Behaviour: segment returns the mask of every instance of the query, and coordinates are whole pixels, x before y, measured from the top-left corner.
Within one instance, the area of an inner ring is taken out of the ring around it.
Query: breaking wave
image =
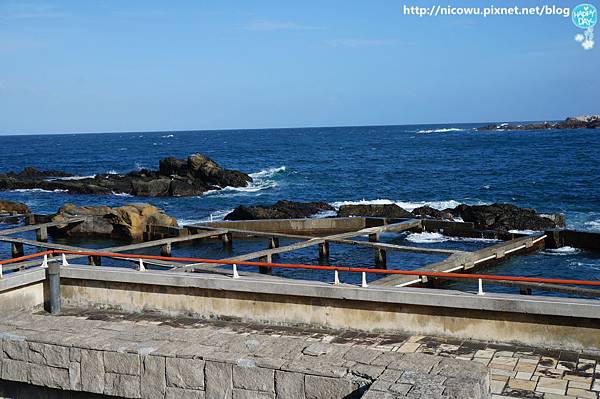
[[[428,129],[418,130],[416,133],[422,134],[435,133],[456,132],[454,131],[465,131],[468,129],[456,128],[440,128],[438,129]]]
[[[363,200],[351,201],[339,201],[331,203],[332,207],[338,208],[343,205],[360,205],[383,204],[395,204],[408,211],[411,211],[422,206],[429,206],[435,209],[441,210],[449,208],[454,208],[462,203],[454,200],[426,201],[409,202],[403,201],[395,201],[387,199],[379,199],[371,200],[361,199]],[[476,205],[485,204],[481,202],[477,202]]]
[[[233,211],[233,209],[227,209],[225,210],[218,210],[213,212],[205,218],[201,219],[177,219],[179,226],[182,226],[195,224],[214,221],[219,221],[223,220],[226,215]]]
[[[500,240],[492,239],[480,238],[462,237],[446,236],[442,234],[438,233],[426,232],[421,233],[412,233],[406,236],[406,240],[415,243],[424,244],[428,244],[445,242],[449,241],[472,242],[497,242]]]
[[[210,195],[215,196],[228,197],[242,193],[253,193],[273,188],[278,186],[277,176],[287,170],[285,166],[278,167],[268,168],[248,175],[254,180],[250,184],[244,187],[225,187],[219,190],[210,190],[204,193],[204,195]]]
[[[161,138],[171,138],[175,137],[174,134],[170,134],[166,135],[162,135]]]
[[[95,175],[88,175],[86,176],[77,176],[59,177],[55,177],[46,179],[47,181],[66,180],[64,181],[73,180],[78,180],[95,178],[97,176]]]

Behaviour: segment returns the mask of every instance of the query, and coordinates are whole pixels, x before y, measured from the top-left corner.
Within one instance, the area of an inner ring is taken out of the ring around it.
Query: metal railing
[[[232,265],[233,278],[241,278],[236,268],[241,265],[245,266],[328,271],[334,271],[334,283],[339,283],[339,272],[362,273],[362,286],[366,286],[366,274],[421,276],[444,279],[477,280],[481,288],[482,281],[503,281],[529,283],[540,283],[566,285],[576,285],[600,287],[600,281],[568,279],[511,276],[463,273],[426,271],[420,270],[399,270],[353,267],[331,265],[329,266],[288,263],[283,263],[252,261],[231,261],[225,260],[151,255],[114,253],[109,252],[87,251],[51,250],[0,261],[0,278],[2,265],[43,257],[42,266],[47,266],[49,262],[61,261],[63,266],[69,266],[66,255],[73,255],[103,257],[138,261],[138,270],[146,270],[143,260],[159,260],[177,263],[209,264],[220,265]],[[52,259],[48,257],[60,255],[60,259]]]

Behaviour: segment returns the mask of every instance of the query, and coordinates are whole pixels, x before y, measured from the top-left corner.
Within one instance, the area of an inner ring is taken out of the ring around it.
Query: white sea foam
[[[420,134],[437,133],[453,132],[458,131],[466,131],[466,129],[458,128],[441,128],[439,129],[427,129],[419,130],[416,132]]]
[[[57,189],[53,190],[47,190],[38,188],[35,188],[31,189],[19,189],[9,190],[12,192],[36,192],[51,193],[68,192],[68,190]]]
[[[592,220],[584,223],[584,226],[589,229],[594,230],[600,230],[600,220]]]
[[[482,238],[464,237],[446,236],[440,233],[424,232],[420,233],[412,233],[406,236],[406,240],[411,242],[425,244],[438,243],[450,241],[469,242],[486,242],[490,243],[494,242],[498,242],[500,240]]]
[[[233,209],[227,209],[223,210],[217,210],[213,212],[208,216],[204,218],[198,219],[177,219],[179,225],[182,226],[208,222],[213,221],[219,221],[223,220],[226,215],[233,211]]]
[[[107,172],[105,173],[111,175],[115,175],[119,173],[116,170],[112,169]]]
[[[163,138],[171,138],[176,137],[172,134],[170,134],[161,136]]]
[[[320,211],[320,212],[312,216],[312,218],[316,218],[318,219],[322,218],[335,217],[337,214],[337,212],[333,210],[323,210],[325,211]]]
[[[45,179],[48,181],[65,180],[63,181],[76,180],[80,180],[85,179],[94,178],[97,176],[95,175],[89,175],[85,176],[76,176],[60,177],[56,177]]]
[[[579,249],[568,246],[564,246],[556,249],[547,249],[543,252],[548,255],[564,256],[576,254],[580,252],[580,250]]]
[[[122,197],[133,197],[133,195],[126,193],[120,193],[112,192],[112,195]]]
[[[538,233],[537,231],[531,230],[524,230],[512,229],[514,230],[510,230],[507,232],[514,234],[521,234],[530,235]]]
[[[361,199],[363,200],[349,201],[339,201],[331,203],[332,207],[338,208],[343,205],[355,205],[388,204],[395,204],[408,211],[411,211],[422,206],[429,206],[435,209],[441,210],[449,208],[454,208],[462,203],[454,200],[426,201],[409,202],[405,201],[395,201],[387,199],[377,199],[373,200]]]
[[[248,175],[254,180],[245,187],[225,187],[221,189],[214,190],[210,190],[204,193],[204,195],[209,195],[227,197],[242,193],[253,193],[273,188],[278,185],[275,175],[287,171],[285,166],[278,167],[268,168]]]

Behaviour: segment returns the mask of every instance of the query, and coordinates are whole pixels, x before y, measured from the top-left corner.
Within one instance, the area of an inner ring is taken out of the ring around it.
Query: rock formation
[[[534,209],[522,208],[509,204],[476,205],[472,206],[462,204],[453,209],[447,210],[456,216],[461,218],[466,222],[470,222],[474,223],[475,228],[503,231],[514,230],[542,230],[559,227],[565,227],[565,219],[563,214],[553,214],[549,215],[537,213]]]
[[[22,203],[4,200],[0,200],[0,213],[19,214],[29,214],[30,211],[27,205]]]
[[[503,130],[536,130],[559,129],[578,129],[582,128],[591,129],[595,129],[600,128],[600,115],[589,115],[587,116],[570,117],[560,122],[549,122],[513,125],[505,123],[501,124],[490,124],[477,128],[478,131]]]
[[[152,225],[165,226],[177,226],[176,219],[163,213],[160,209],[148,204],[135,204],[114,208],[106,206],[86,206],[78,207],[73,204],[66,204],[50,219],[54,222],[59,222],[77,216],[90,216],[87,220],[77,224],[58,226],[52,229],[52,233],[59,236],[84,236],[114,238],[134,240],[142,239],[147,227]]]
[[[307,218],[316,214],[322,211],[333,211],[336,209],[324,202],[305,202],[283,201],[278,201],[277,203],[270,205],[239,206],[230,213],[225,216],[225,220],[244,220],[267,219]]]
[[[221,189],[228,186],[235,187],[245,187],[252,181],[251,177],[239,171],[225,169],[209,158],[202,154],[194,154],[183,160],[168,157],[160,161],[158,172],[146,169],[125,174],[99,174],[89,178],[73,179],[73,175],[62,171],[40,171],[34,168],[26,168],[20,172],[10,172],[0,175],[0,190],[25,189],[63,190],[72,193],[101,195],[115,193],[122,193],[134,195],[155,197],[162,196],[183,196],[200,195],[209,190]]]
[[[339,217],[349,217],[353,216],[370,217],[399,218],[410,218],[414,216],[409,212],[395,204],[358,204],[356,205],[342,205],[339,209],[337,215]]]

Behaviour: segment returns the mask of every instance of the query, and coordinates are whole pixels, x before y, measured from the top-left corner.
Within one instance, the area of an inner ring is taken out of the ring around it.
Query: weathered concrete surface
[[[366,391],[370,397],[382,393],[392,397],[431,398],[431,392],[442,398],[463,398],[466,391],[470,398],[489,398],[490,381],[488,368],[477,363],[453,359],[451,364],[442,357],[423,354],[415,355],[312,341],[305,338],[239,332],[228,329],[226,324],[196,325],[191,328],[172,327],[152,320],[124,321],[106,315],[107,320],[98,320],[103,313],[96,313],[89,318],[74,311],[71,316],[66,315],[57,317],[30,313],[3,313],[0,322],[0,387],[3,380],[76,392],[80,391],[129,398],[282,398],[309,399],[360,398]],[[404,391],[400,393],[396,390],[396,381],[401,381]],[[386,386],[392,375],[395,379],[393,384]],[[387,381],[377,384],[384,374]]]
[[[512,342],[535,346],[545,346],[569,349],[600,349],[600,302],[591,300],[491,294],[483,296],[446,290],[375,287],[364,288],[346,285],[335,286],[320,282],[255,279],[251,277],[236,279],[224,276],[153,271],[140,272],[106,267],[99,270],[78,266],[62,268],[62,301],[69,306],[83,306],[93,308],[110,308],[134,313],[151,310],[168,314],[188,314],[203,318],[233,318],[248,321],[290,325],[299,324],[331,328],[397,332],[503,342]]]

